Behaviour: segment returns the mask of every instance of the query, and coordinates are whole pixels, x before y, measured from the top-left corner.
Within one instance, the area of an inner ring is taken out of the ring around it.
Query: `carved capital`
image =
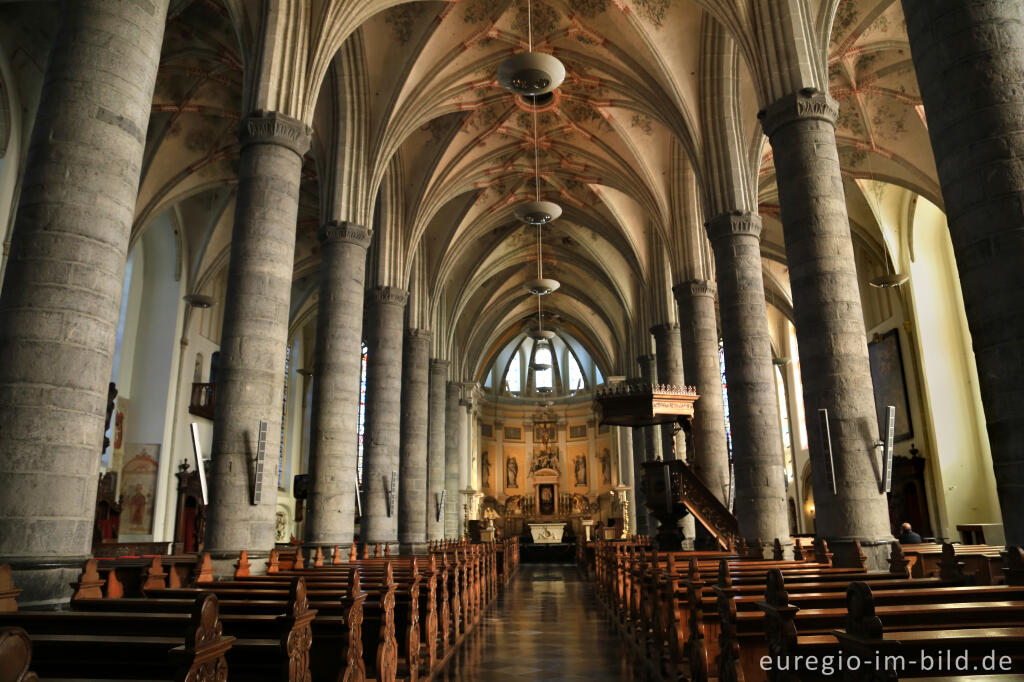
[[[287,115],[276,112],[261,111],[253,112],[244,118],[239,129],[239,140],[242,147],[252,144],[276,144],[288,148],[301,157],[308,151],[311,139],[311,128],[302,122]]]
[[[318,232],[320,244],[337,243],[348,243],[366,249],[370,246],[372,235],[372,230],[348,221],[331,221],[321,226]]]
[[[401,307],[406,305],[408,298],[408,291],[397,287],[385,286],[368,289],[367,296],[369,302],[382,305],[392,305]]]
[[[410,328],[405,330],[405,338],[408,342],[415,343],[428,343],[431,339],[431,332],[429,329],[417,328]]]
[[[783,127],[792,123],[807,120],[819,120],[824,121],[834,126],[839,112],[839,103],[829,95],[813,88],[807,88],[781,98],[758,113],[764,133],[771,139],[774,134]]]
[[[706,280],[692,280],[678,284],[673,287],[673,292],[677,301],[681,301],[685,297],[704,297],[715,298],[717,291],[717,286],[715,282]]]
[[[461,396],[461,383],[454,381],[448,381],[446,389],[448,397],[456,397]]]
[[[708,221],[705,226],[709,239],[714,247],[731,237],[749,237],[755,239],[760,239],[762,228],[762,222],[760,216],[754,212],[744,211],[735,211],[717,216]]]
[[[657,336],[665,334],[679,333],[681,327],[676,323],[663,323],[663,324],[652,326],[649,331],[653,335]]]
[[[451,362],[443,359],[435,359],[430,360],[430,368],[431,372],[445,373],[446,375]]]
[[[472,408],[473,402],[472,404],[472,400],[460,399],[459,404],[460,406],[468,408]]]

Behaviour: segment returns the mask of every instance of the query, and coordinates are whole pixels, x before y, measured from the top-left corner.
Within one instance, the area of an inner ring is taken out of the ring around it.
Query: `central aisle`
[[[578,572],[575,566],[549,565],[522,565],[511,583],[501,592],[480,623],[470,634],[443,675],[445,682],[474,682],[540,680],[630,681],[634,679],[628,653],[602,614],[591,585]]]

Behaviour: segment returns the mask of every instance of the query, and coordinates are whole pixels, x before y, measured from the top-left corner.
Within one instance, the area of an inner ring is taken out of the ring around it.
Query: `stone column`
[[[402,375],[402,367],[399,359],[403,357],[404,310],[408,297],[407,291],[395,287],[385,286],[367,291],[366,339],[367,349],[366,406],[364,440],[364,491],[362,503],[363,510],[361,529],[362,541],[372,544],[397,542],[399,500],[402,494],[400,477],[392,489],[393,474],[399,470]]]
[[[427,506],[427,474],[430,331],[421,329],[408,329],[406,335],[403,350],[401,400],[401,439],[399,463],[399,476],[400,486],[398,532],[401,553],[420,553],[426,550],[427,519],[424,511]]]
[[[169,0],[140,3],[112,3],[107,0],[63,2],[61,21],[49,59],[24,174],[0,306],[0,464],[0,557],[17,571],[21,606],[68,599],[68,578],[91,553],[97,479],[128,245],[139,184],[143,151]]]
[[[653,426],[644,427],[644,433],[646,461],[663,460],[663,446],[659,427]],[[657,366],[657,355],[645,355],[638,358],[641,369],[641,381],[655,384],[658,383]]]
[[[666,323],[652,327],[650,331],[655,340],[658,384],[684,386],[683,360],[679,325]],[[685,444],[685,435],[681,431],[676,437],[674,424],[666,424],[661,427],[662,452],[665,460],[686,459]]]
[[[673,289],[679,309],[679,313],[684,375],[687,384],[695,386],[700,397],[695,405],[695,416],[692,422],[692,440],[693,452],[688,453],[688,461],[697,476],[721,502],[726,503],[729,483],[728,447],[724,425],[724,408],[722,399],[719,360],[717,319],[714,301],[716,288],[714,283],[705,281],[692,281],[677,285]]]
[[[459,462],[459,535],[462,536],[465,532],[467,525],[472,496],[475,491],[472,486],[472,471],[473,467],[472,454],[472,414],[473,404],[471,400],[463,399],[459,401],[460,408],[458,412]]]
[[[236,213],[232,236],[211,455],[210,506],[206,538],[207,548],[214,559],[229,560],[245,548],[252,559],[270,551],[274,544],[277,479],[275,466],[281,429],[283,385],[302,157],[309,145],[311,131],[304,123],[277,112],[254,112],[243,121],[239,134],[241,147]],[[267,444],[260,504],[253,505],[253,463],[260,421],[267,421]]]
[[[1021,369],[1024,365],[1024,275],[1020,260],[1024,245],[1024,222],[1021,218],[1024,202],[1024,123],[1024,6],[1017,0],[903,0],[911,50],[927,118],[975,355],[1007,545],[1024,545],[1024,417],[1021,413]]]
[[[791,544],[787,517],[784,466],[770,336],[768,328],[760,250],[761,219],[754,213],[734,213],[716,216],[707,225],[707,231],[715,256],[728,383],[728,389],[734,448],[735,491],[736,499],[734,507],[741,535],[748,540],[761,539],[767,547],[777,538],[785,546]]]
[[[835,137],[838,104],[826,94],[808,88],[780,99],[758,115],[773,149],[794,306],[795,324],[800,354],[819,535],[826,537],[840,563],[852,563],[854,540],[859,540],[874,566],[882,566],[891,541],[886,496],[879,491],[880,457],[873,444],[879,435],[856,270]],[[837,493],[833,494],[827,456],[819,423],[818,409],[828,409]]]
[[[636,519],[636,533],[647,535],[651,529],[649,511],[646,506],[646,498],[643,492],[642,485],[643,477],[641,465],[646,459],[646,446],[645,429],[641,427],[631,427],[632,458],[635,498],[634,515]]]
[[[638,481],[634,476],[634,469],[633,429],[629,427],[615,427],[617,438],[617,461],[618,482],[630,487],[626,492],[629,518],[628,533],[634,535],[639,532],[638,527],[637,489]]]
[[[448,369],[450,364],[447,360],[434,359],[430,360],[429,378],[429,409],[426,502],[427,526],[427,541],[440,540],[444,538],[444,519],[438,516],[438,504],[442,492],[445,488],[446,412],[446,385]]]
[[[349,222],[330,222],[320,228],[321,264],[311,417],[310,486],[305,530],[308,545],[349,545],[353,542],[358,443],[353,436],[357,431],[361,366],[361,347],[366,252],[371,240],[371,230]]]
[[[445,526],[445,537],[449,539],[461,537],[461,515],[460,470],[460,413],[461,385],[450,380],[447,384],[445,427],[445,484],[446,496],[444,512]]]

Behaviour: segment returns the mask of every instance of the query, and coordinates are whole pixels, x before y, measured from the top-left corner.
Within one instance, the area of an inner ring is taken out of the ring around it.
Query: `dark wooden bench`
[[[0,613],[0,627],[20,627],[32,639],[33,669],[42,678],[159,680],[226,679],[228,667],[226,655],[236,640],[233,636],[223,636],[216,597],[211,594],[200,594],[181,612],[10,612]]]

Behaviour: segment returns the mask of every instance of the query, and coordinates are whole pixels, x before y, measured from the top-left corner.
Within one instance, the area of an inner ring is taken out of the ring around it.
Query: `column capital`
[[[656,361],[656,355],[652,354],[646,354],[638,356],[637,361],[641,366],[645,366],[646,364],[651,363]]]
[[[238,135],[240,144],[243,148],[251,144],[274,144],[286,147],[302,158],[310,147],[312,129],[300,120],[278,112],[258,110],[252,112],[243,119],[240,126]]]
[[[430,372],[442,372],[447,373],[449,367],[451,363],[447,360],[434,358],[430,360]]]
[[[407,303],[408,297],[408,291],[397,287],[386,286],[372,288],[367,291],[367,297],[369,302],[383,305],[392,305],[402,307]]]
[[[461,383],[456,381],[448,381],[446,387],[446,391],[449,398],[456,397],[461,397]]]
[[[419,328],[407,328],[405,331],[405,340],[412,342],[429,342],[431,339],[431,332],[429,329]]]
[[[766,107],[758,113],[758,117],[761,122],[764,133],[770,138],[781,128],[792,123],[804,120],[817,120],[824,121],[834,126],[839,112],[839,103],[828,94],[813,88],[804,88],[797,92],[783,97]]]
[[[755,239],[760,239],[762,228],[762,219],[757,213],[749,211],[734,211],[721,214],[710,219],[705,225],[708,237],[713,246],[730,237],[751,237]]]
[[[664,334],[679,333],[680,327],[678,323],[663,323],[663,324],[652,326],[649,330],[651,334],[656,336]]]
[[[462,399],[460,399],[459,404],[460,406],[468,408],[472,408],[473,403],[472,400]]]
[[[717,293],[717,283],[707,280],[691,280],[673,286],[673,292],[678,303],[684,297],[705,297],[714,298]]]
[[[334,243],[346,243],[354,245],[366,250],[372,241],[372,230],[349,221],[329,221],[321,226],[318,231],[318,237],[321,244]]]

